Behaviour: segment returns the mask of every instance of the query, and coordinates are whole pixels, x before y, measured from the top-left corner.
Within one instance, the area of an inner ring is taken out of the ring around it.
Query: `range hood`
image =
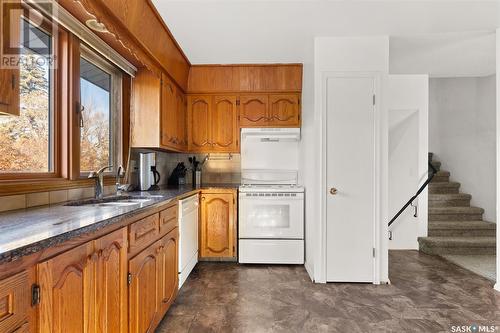
[[[247,139],[254,140],[258,140],[261,142],[270,142],[268,143],[277,142],[294,142],[300,141],[300,128],[243,128],[241,134],[242,142]]]

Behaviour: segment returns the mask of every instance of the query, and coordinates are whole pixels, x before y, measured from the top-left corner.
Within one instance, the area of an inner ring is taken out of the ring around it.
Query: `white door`
[[[327,120],[327,216],[327,282],[373,282],[374,222],[375,218],[374,201],[374,167],[375,145],[374,128],[375,110],[374,105],[375,81],[373,77],[332,77],[327,79],[327,98],[326,102]]]

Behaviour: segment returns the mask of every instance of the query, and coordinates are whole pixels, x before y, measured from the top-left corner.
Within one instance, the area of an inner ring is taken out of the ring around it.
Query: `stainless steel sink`
[[[125,195],[120,196],[115,196],[105,197],[102,199],[88,199],[75,201],[65,204],[65,206],[84,206],[89,205],[117,207],[134,205],[151,201],[154,197],[133,196]]]

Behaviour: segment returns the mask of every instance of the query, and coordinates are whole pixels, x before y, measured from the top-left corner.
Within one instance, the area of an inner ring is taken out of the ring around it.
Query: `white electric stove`
[[[285,264],[304,264],[304,188],[298,185],[298,144],[300,137],[300,129],[242,129],[242,184],[239,188],[239,263]]]

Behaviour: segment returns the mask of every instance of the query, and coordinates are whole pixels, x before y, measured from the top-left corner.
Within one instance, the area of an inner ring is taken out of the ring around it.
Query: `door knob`
[[[330,194],[332,195],[336,195],[338,191],[336,188],[332,187],[330,190]]]

